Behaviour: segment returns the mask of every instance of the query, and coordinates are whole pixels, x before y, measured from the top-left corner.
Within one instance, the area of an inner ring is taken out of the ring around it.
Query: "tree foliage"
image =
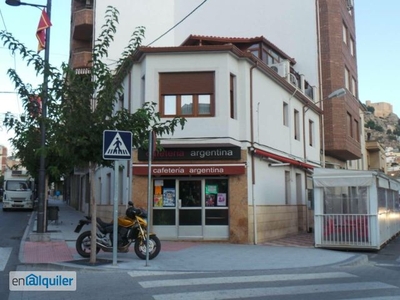
[[[371,106],[367,106],[367,111],[371,112],[373,115],[375,111],[375,108]]]
[[[105,22],[94,45],[90,65],[90,74],[78,74],[64,62],[59,69],[47,64],[34,50],[29,50],[9,33],[5,31],[0,31],[0,38],[13,54],[19,54],[26,62],[28,66],[32,66],[38,76],[44,76],[45,72],[48,79],[47,95],[42,84],[35,88],[23,82],[14,69],[9,69],[7,72],[23,102],[24,109],[27,113],[24,119],[11,119],[4,124],[10,129],[14,129],[15,135],[11,140],[11,144],[16,149],[16,153],[31,174],[38,175],[39,159],[43,152],[45,156],[47,174],[55,178],[68,175],[75,166],[86,166],[89,162],[102,166],[110,166],[112,161],[102,159],[103,130],[124,130],[133,132],[133,147],[140,147],[147,143],[149,130],[154,130],[159,137],[165,134],[173,134],[177,126],[183,128],[186,121],[184,118],[175,118],[162,121],[154,103],[147,103],[133,114],[126,109],[117,106],[118,101],[123,97],[123,80],[132,66],[131,56],[141,43],[144,37],[145,28],[140,26],[136,28],[127,47],[118,61],[115,70],[111,69],[103,61],[108,55],[108,49],[114,39],[119,12],[113,7],[109,6],[106,11]],[[30,100],[32,96],[46,99],[47,109],[47,118],[30,112]],[[46,147],[41,147],[41,133],[40,126],[44,121],[46,128]]]
[[[375,123],[373,120],[369,120],[365,125],[366,128],[375,129],[376,124]]]

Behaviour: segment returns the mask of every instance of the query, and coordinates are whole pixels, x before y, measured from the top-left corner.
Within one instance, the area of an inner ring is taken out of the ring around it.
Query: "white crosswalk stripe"
[[[198,285],[225,284],[238,283],[263,282],[283,281],[292,280],[294,281],[299,280],[324,279],[357,277],[354,275],[342,272],[332,272],[330,273],[320,273],[298,274],[291,274],[250,276],[226,277],[215,277],[199,278],[180,280],[181,281],[173,280],[147,281],[139,282],[140,285],[145,288],[164,287],[191,285],[189,286]]]
[[[11,247],[0,247],[0,271],[4,271],[4,270],[6,266],[11,253],[12,249]]]
[[[355,290],[361,291],[375,289],[382,289],[397,288],[395,287],[384,283],[376,282],[362,282],[357,284],[351,283],[328,284],[310,285],[281,287],[261,288],[223,290],[200,292],[191,292],[154,295],[152,296],[157,300],[184,300],[188,299],[195,300],[232,299],[259,297],[265,297],[289,295],[300,295],[321,293],[334,292],[357,291]]]
[[[377,292],[398,289],[400,294],[400,289],[396,286],[377,281],[361,282],[353,282],[360,277],[346,272],[326,272],[327,273],[281,274],[265,275],[220,277],[210,274],[206,277],[190,278],[190,273],[185,279],[163,279],[138,281],[138,283],[141,287],[150,291],[154,288],[153,299],[158,300],[184,300],[232,299],[262,297],[273,299],[278,296],[311,295],[329,293],[343,293],[341,299],[345,299],[346,292],[363,293],[366,291],[373,291]],[[267,283],[271,283],[266,287],[256,287],[248,288],[238,287],[241,283],[246,284]],[[385,296],[373,298],[372,293],[370,300],[392,300],[397,299],[400,297]],[[205,286],[210,287],[211,286],[220,285],[224,288],[215,290],[202,290]],[[332,283],[316,283],[316,280],[323,280],[325,279],[333,279]],[[176,274],[163,273],[160,272],[152,275],[163,275],[170,276]],[[281,286],[281,282],[290,281],[290,285]],[[279,286],[271,286],[275,281]],[[232,288],[227,288],[230,283]],[[342,278],[345,282],[339,282]],[[163,293],[168,289],[169,293]],[[346,282],[348,280],[352,282]]]
[[[399,298],[399,296],[381,296],[377,297],[368,297],[367,299],[365,298],[353,298],[341,299],[344,300],[398,300]]]

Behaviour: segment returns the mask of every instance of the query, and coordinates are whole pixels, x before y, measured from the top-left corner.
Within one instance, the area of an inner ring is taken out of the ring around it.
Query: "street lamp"
[[[45,157],[46,131],[47,106],[48,88],[48,78],[49,62],[50,30],[50,26],[46,30],[46,35],[44,61],[45,64],[44,69],[43,90],[42,101],[42,109],[41,132],[41,152],[40,157],[39,180],[39,199],[38,203],[37,226],[37,233],[45,233],[46,229],[45,204],[45,190],[46,186]],[[11,6],[16,6],[25,5],[29,6],[46,8],[46,12],[50,20],[51,18],[51,0],[47,0],[47,5],[34,4],[22,2],[18,0],[6,0],[5,3]]]

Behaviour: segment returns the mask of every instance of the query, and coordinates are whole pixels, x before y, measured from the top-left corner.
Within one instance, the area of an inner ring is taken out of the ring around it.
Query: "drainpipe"
[[[253,219],[254,243],[256,246],[257,242],[257,224],[256,209],[254,193],[255,179],[255,168],[254,147],[254,127],[253,106],[253,71],[257,66],[258,64],[256,60],[255,63],[250,69],[250,125],[251,141],[251,145],[250,150],[251,148],[251,165],[252,175],[251,173],[252,179],[252,189],[251,187],[252,195],[253,215]]]

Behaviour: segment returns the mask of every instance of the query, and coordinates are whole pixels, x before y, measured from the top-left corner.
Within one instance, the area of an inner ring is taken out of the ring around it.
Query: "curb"
[[[32,230],[31,231],[34,222],[32,221],[35,219],[37,212],[34,210],[31,215],[29,219],[28,223],[25,229],[23,236],[21,240],[20,247],[19,251],[18,258],[21,263],[25,263],[25,256],[24,249],[26,240],[29,234]]]
[[[368,263],[369,261],[368,256],[364,254],[358,254],[360,255],[356,255],[354,258],[350,258],[338,264],[338,266],[342,267],[346,267],[362,265]]]

